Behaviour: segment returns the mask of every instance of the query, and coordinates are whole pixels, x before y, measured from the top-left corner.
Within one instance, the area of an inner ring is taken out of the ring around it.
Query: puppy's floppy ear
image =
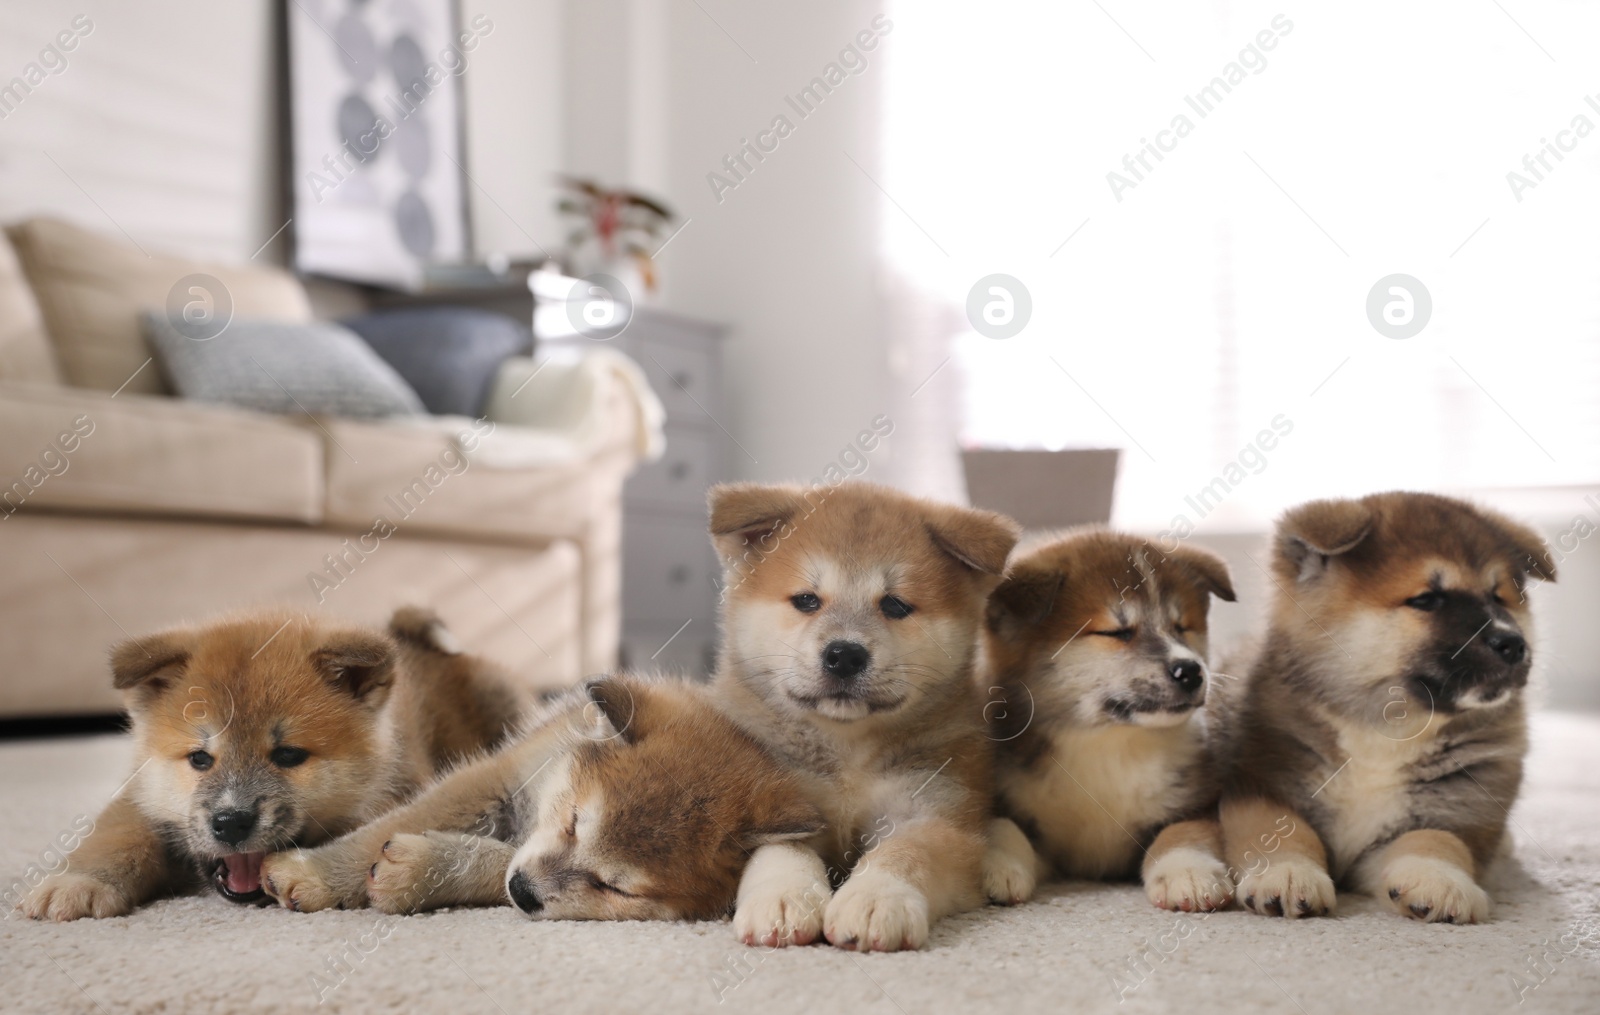
[[[364,631],[349,631],[332,634],[310,656],[312,664],[331,683],[358,699],[364,699],[374,692],[389,687],[395,678],[397,652],[394,643],[387,637]]]
[[[1305,503],[1293,508],[1279,520],[1276,533],[1276,553],[1286,577],[1298,581],[1320,572],[1327,559],[1351,551],[1370,533],[1374,519],[1372,509],[1361,501],[1346,499],[1329,499]]]
[[[1020,525],[1008,517],[992,511],[941,504],[929,505],[925,526],[937,546],[964,566],[980,574],[997,577],[1004,572],[1007,559],[1020,536]]]
[[[635,744],[646,735],[648,723],[642,720],[647,710],[644,706],[643,693],[636,693],[633,685],[614,676],[593,678],[586,682],[583,689],[588,700],[583,711],[583,720],[590,727],[584,731],[586,736],[601,740],[617,740],[626,744]]]
[[[1231,575],[1226,563],[1221,557],[1207,550],[1187,545],[1181,545],[1169,555],[1194,575],[1201,587],[1225,601],[1234,602],[1237,597],[1231,581]]]
[[[1545,540],[1529,527],[1490,509],[1476,508],[1483,520],[1494,529],[1508,547],[1514,563],[1524,574],[1531,575],[1548,582],[1556,582],[1556,569],[1554,559]]]
[[[122,641],[111,649],[111,664],[114,689],[121,690],[142,687],[151,690],[163,689],[170,678],[180,673],[190,656],[190,651],[179,635],[171,632]]]
[[[1030,566],[1024,563],[1015,567],[991,594],[985,610],[985,622],[989,629],[997,634],[1010,635],[1041,622],[1049,616],[1066,578],[1065,574],[1057,569]]]
[[[710,517],[709,530],[718,553],[728,565],[741,560],[748,551],[772,552],[796,516],[808,512],[803,489],[797,486],[742,482],[713,486],[708,495]]]

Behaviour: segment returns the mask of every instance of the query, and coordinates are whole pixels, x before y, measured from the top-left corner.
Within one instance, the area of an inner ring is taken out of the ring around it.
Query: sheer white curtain
[[[1000,271],[1022,280],[1032,295],[1033,319],[1016,338],[989,340],[963,327],[916,331],[900,377],[913,388],[944,355],[954,356],[915,401],[958,442],[992,447],[1123,447],[1116,515],[1120,524],[1161,529],[1181,515],[1205,528],[1253,527],[1298,498],[1397,487],[1463,490],[1595,483],[1600,476],[1600,79],[1593,72],[1600,5],[1517,3],[1513,18],[1494,4],[1320,4],[1055,2],[898,2],[885,72],[884,255],[897,291],[890,313],[908,319],[922,300],[960,307],[975,280]],[[1395,272],[1421,280],[1433,302],[1428,325],[1412,338],[1386,338],[1368,321],[1368,290]]]

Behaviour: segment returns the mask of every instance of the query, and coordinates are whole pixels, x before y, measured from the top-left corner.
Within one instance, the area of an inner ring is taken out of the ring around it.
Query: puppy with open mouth
[[[990,736],[996,743],[997,812],[985,865],[985,886],[991,900],[1009,905],[1030,898],[1038,881],[1049,874],[1092,879],[1142,877],[1151,902],[1173,910],[1202,911],[1226,906],[1233,896],[1215,813],[1220,775],[1208,699],[1207,621],[1211,596],[1232,602],[1235,596],[1225,562],[1205,550],[1181,545],[1167,551],[1134,536],[1088,528],[1052,537],[1020,553],[989,601],[985,631],[985,682],[991,685]]]
[[[1532,662],[1528,587],[1556,576],[1545,542],[1526,526],[1464,501],[1428,494],[1398,492],[1304,504],[1286,513],[1276,528],[1272,574],[1278,590],[1265,642],[1250,672],[1239,719],[1238,746],[1220,807],[1228,860],[1242,870],[1270,848],[1268,863],[1242,876],[1236,891],[1246,909],[1290,918],[1331,912],[1337,883],[1384,900],[1401,915],[1429,922],[1472,923],[1487,919],[1491,903],[1480,883],[1485,868],[1501,847],[1508,813],[1520,786],[1528,736],[1523,697]]]
[[[756,851],[740,885],[734,922],[736,934],[748,944],[806,944],[822,936],[840,948],[889,951],[921,947],[937,919],[983,903],[980,867],[991,794],[991,752],[972,670],[983,609],[1018,535],[1015,523],[993,513],[924,501],[883,487],[856,482],[831,488],[748,484],[718,486],[710,492],[711,534],[724,564],[723,645],[712,688],[722,709],[801,777],[828,827],[805,842],[771,843]]]
[[[222,897],[242,904],[263,902],[262,861],[270,851],[329,840],[391,807],[455,761],[499,743],[526,704],[525,697],[487,663],[459,654],[448,633],[431,613],[409,607],[395,612],[387,634],[288,612],[256,612],[122,642],[112,650],[113,684],[125,693],[138,764],[119,796],[105,809],[62,873],[42,881],[19,905],[30,917],[60,920],[121,915],[146,901],[210,883]]]

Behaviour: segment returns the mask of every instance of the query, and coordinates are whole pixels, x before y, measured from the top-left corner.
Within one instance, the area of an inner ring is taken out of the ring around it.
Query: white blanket
[[[565,464],[589,458],[605,443],[613,423],[607,416],[608,392],[619,385],[636,409],[635,449],[642,461],[654,461],[665,452],[664,409],[637,362],[621,352],[606,348],[554,348],[535,357],[512,357],[498,371],[484,415],[497,426],[471,450],[457,446],[466,459],[492,469],[519,469]],[[458,416],[396,418],[392,425],[421,428],[449,435],[453,440],[473,422]]]

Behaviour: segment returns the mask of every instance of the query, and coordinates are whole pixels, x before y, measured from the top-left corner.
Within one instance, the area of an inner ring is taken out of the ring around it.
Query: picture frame
[[[287,167],[292,265],[300,273],[407,291],[421,286],[427,265],[466,260],[472,247],[465,198],[462,77],[474,48],[494,27],[482,14],[461,26],[455,0],[292,0],[284,5]]]

